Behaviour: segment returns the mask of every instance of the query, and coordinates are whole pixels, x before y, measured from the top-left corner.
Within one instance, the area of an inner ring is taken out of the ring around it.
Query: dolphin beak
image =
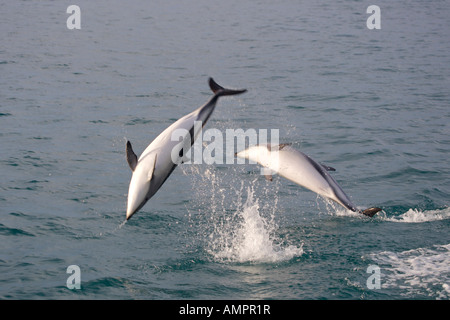
[[[126,220],[129,220],[132,216],[134,213],[127,212],[126,215]]]
[[[243,151],[237,152],[235,153],[235,157],[244,158],[244,159],[248,159],[247,151],[245,150],[241,150]]]
[[[126,217],[126,220],[128,220],[137,212],[142,208],[147,201],[146,200],[142,202],[137,206],[133,206],[133,205],[128,207],[127,205]]]
[[[128,220],[139,210],[142,205],[137,207],[134,205],[127,205],[126,218],[126,220]]]

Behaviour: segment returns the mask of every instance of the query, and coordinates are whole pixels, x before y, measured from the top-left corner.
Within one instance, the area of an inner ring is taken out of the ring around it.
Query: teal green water
[[[0,49],[0,215],[0,299],[450,299],[450,171],[448,159],[450,148],[450,43],[448,39],[450,7],[448,1],[377,1],[381,11],[381,30],[369,30],[366,26],[368,3],[357,1],[313,2],[271,1],[201,1],[173,4],[132,0],[125,5],[119,1],[76,1],[81,10],[81,30],[67,30],[67,5],[51,1],[0,3],[2,45]],[[242,96],[221,99],[205,129],[279,129],[280,141],[289,143],[319,161],[337,169],[332,174],[358,207],[379,206],[384,210],[371,219],[344,210],[276,175],[271,183],[264,179],[256,165],[200,164],[179,166],[143,209],[124,224],[128,186],[131,176],[125,157],[125,143],[128,138],[139,155],[158,134],[177,119],[202,105],[211,95],[206,81],[210,75],[221,85],[249,90]],[[68,266],[79,265],[81,289],[68,289]],[[370,285],[370,265],[379,267],[378,289]]]

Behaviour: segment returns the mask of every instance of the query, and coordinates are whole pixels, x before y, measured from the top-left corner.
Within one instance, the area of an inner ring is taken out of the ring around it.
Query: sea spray
[[[115,226],[112,230],[104,231],[101,232],[97,235],[101,237],[106,235],[109,234],[113,234],[117,232],[119,230],[126,224],[128,220],[124,219],[119,225]]]
[[[215,228],[213,233],[209,236],[210,241],[208,251],[215,259],[220,261],[241,262],[277,262],[291,259],[296,256],[301,256],[303,252],[302,246],[298,247],[291,245],[285,245],[281,239],[276,234],[278,227],[273,221],[273,215],[268,219],[261,214],[258,199],[254,199],[254,191],[251,187],[247,187],[247,199],[241,210],[237,211],[221,225],[226,228]]]
[[[184,170],[185,174],[191,174],[196,186],[194,200],[190,203],[189,216],[196,233],[196,239],[203,242],[204,249],[213,260],[223,262],[237,262],[241,263],[250,262],[276,262],[289,260],[304,253],[301,245],[292,245],[280,235],[278,223],[281,219],[278,207],[278,195],[274,189],[279,188],[275,182],[268,187],[265,180],[260,180],[261,176],[257,175],[253,180],[246,182],[240,178],[240,174],[246,174],[240,168],[226,166],[220,167],[206,167],[191,166]]]

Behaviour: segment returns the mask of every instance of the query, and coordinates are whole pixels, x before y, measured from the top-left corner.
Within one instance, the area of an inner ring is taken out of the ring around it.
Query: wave
[[[381,271],[381,289],[388,289],[399,290],[402,296],[411,297],[419,295],[423,295],[437,299],[450,299],[450,244],[446,245],[436,245],[430,248],[421,248],[405,251],[398,253],[390,251],[385,251],[371,254],[370,258],[380,265]]]
[[[35,235],[22,229],[17,228],[13,228],[5,226],[5,225],[0,223],[0,235],[11,236],[25,236],[34,237]]]

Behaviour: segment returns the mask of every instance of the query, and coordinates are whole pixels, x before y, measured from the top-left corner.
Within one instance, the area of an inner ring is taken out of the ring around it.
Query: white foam
[[[417,209],[410,209],[406,212],[398,216],[394,217],[385,218],[385,220],[390,221],[396,222],[413,223],[420,223],[424,222],[442,220],[450,218],[450,207],[439,210],[429,210],[421,211]]]
[[[446,207],[448,208],[433,210],[426,210],[422,211],[417,209],[410,208],[404,213],[397,216],[387,216],[386,212],[382,211],[378,213],[373,217],[376,219],[380,219],[384,221],[398,222],[403,223],[420,223],[432,221],[436,221],[448,219],[450,218],[450,207]],[[334,203],[330,200],[320,197],[317,199],[322,199],[326,206],[326,212],[331,215],[338,216],[358,217],[367,218],[359,213],[348,210]],[[361,210],[364,208],[358,208]],[[319,203],[317,200],[318,205],[319,207]]]
[[[359,212],[355,212],[347,209],[333,201],[327,198],[317,195],[316,200],[317,206],[321,212],[322,211],[323,211],[321,204],[325,204],[325,212],[329,215],[343,217],[357,217],[368,218],[363,215],[362,216]]]
[[[450,299],[450,244],[446,245],[437,245],[430,248],[421,248],[405,251],[399,253],[387,251],[371,254],[371,258],[379,264],[382,273],[381,284],[381,289],[393,289],[400,290],[402,295],[407,297],[410,296],[424,295],[438,299]]]

